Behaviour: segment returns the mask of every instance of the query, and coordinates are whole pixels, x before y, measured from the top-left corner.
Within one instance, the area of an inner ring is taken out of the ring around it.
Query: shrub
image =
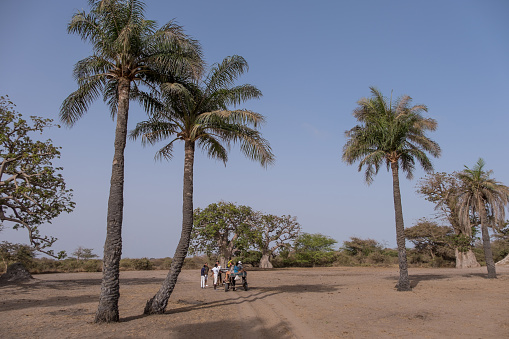
[[[260,261],[263,254],[259,251],[248,251],[244,253],[237,259],[238,262],[238,260],[242,261],[243,264],[249,264],[253,266],[259,266]]]
[[[85,272],[101,272],[102,270],[102,260],[92,259],[90,260],[86,260],[82,262],[82,267]]]
[[[171,267],[172,259],[168,257],[164,258],[154,259],[151,259],[151,261],[153,265],[153,269],[158,270],[169,270]]]
[[[369,256],[371,253],[383,251],[383,246],[375,240],[371,239],[362,239],[355,237],[351,237],[349,241],[344,241],[343,245],[343,249],[349,254],[353,256],[358,255]]]
[[[135,259],[131,259],[127,258],[125,259],[121,259],[120,262],[120,268],[124,270],[134,270],[138,271],[143,270],[151,270],[153,266],[151,261],[147,258]]]

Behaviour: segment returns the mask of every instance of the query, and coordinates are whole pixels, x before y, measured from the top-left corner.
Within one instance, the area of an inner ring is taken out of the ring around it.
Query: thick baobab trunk
[[[227,260],[225,256],[224,255],[220,255],[220,257],[218,259],[219,263],[222,268],[226,268],[227,262]]]
[[[471,249],[465,252],[461,252],[457,247],[455,250],[456,264],[456,268],[467,268],[480,267],[480,265],[477,261],[475,255]]]
[[[169,299],[174,288],[188,252],[193,225],[193,172],[195,143],[190,141],[185,141],[185,159],[184,168],[183,201],[183,216],[181,236],[173,258],[170,270],[160,289],[153,298],[147,301],[143,314],[160,314],[164,313]]]
[[[98,308],[95,318],[95,323],[106,322],[114,322],[119,321],[118,301],[120,296],[119,289],[119,263],[121,258],[122,246],[123,197],[124,183],[124,150],[126,145],[130,82],[126,79],[120,79],[118,85],[119,97],[114,146],[114,156],[112,166],[112,170],[107,215],[107,234],[104,247],[103,270],[100,299]]]
[[[398,252],[398,256],[400,275],[397,287],[397,291],[409,291],[411,290],[407,263],[406,248],[404,230],[404,225],[399,182],[399,170],[397,162],[391,162],[391,166],[393,179],[393,191],[395,214],[396,232]]]
[[[496,272],[495,265],[492,252],[490,238],[487,226],[487,220],[486,215],[485,208],[480,202],[478,209],[480,215],[481,221],[481,226],[482,240],[488,274],[487,278],[492,279],[497,278]],[[478,199],[479,201],[482,199]]]
[[[273,266],[269,259],[270,257],[270,255],[265,253],[263,253],[260,262],[260,268],[273,268]]]

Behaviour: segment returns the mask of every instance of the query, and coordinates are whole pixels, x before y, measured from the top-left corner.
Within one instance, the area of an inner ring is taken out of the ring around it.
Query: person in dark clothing
[[[205,288],[206,284],[205,284],[208,271],[206,268],[206,263],[201,269],[201,288]]]

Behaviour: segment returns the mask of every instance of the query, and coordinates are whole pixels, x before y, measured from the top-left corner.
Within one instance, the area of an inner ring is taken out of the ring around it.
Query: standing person
[[[221,268],[222,268],[219,261],[216,261],[216,264],[215,264],[218,268],[218,281],[221,286],[222,284],[222,275]]]
[[[220,269],[217,262],[214,267],[213,269],[212,267],[213,278],[213,282],[214,290],[216,290],[217,286],[218,279],[218,275],[220,271]]]
[[[207,263],[204,264],[205,270],[205,286],[208,287],[208,280],[209,268]]]
[[[234,278],[232,279],[230,279],[233,289],[233,291],[236,291],[236,286],[235,288],[236,282],[236,280],[235,282],[238,272],[239,274],[239,270],[237,264],[234,262],[232,262],[232,266],[230,268],[230,276]]]
[[[205,285],[207,273],[205,272],[207,272],[206,267],[206,263],[201,269],[201,288],[205,288],[206,284]]]

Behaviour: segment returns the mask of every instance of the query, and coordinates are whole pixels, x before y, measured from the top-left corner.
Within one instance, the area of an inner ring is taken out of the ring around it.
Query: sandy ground
[[[158,289],[167,272],[161,271],[121,272],[120,323],[95,325],[93,321],[98,301],[101,273],[80,273],[35,275],[36,281],[20,285],[0,285],[0,338],[268,338],[509,338],[508,304],[509,267],[497,267],[499,278],[495,280],[486,279],[486,268],[472,269],[410,269],[413,290],[409,292],[398,292],[394,289],[398,276],[398,268],[340,268],[290,269],[248,272],[249,290],[225,291],[211,288],[201,289],[199,285],[199,270],[183,271],[172,296],[166,313],[162,315],[142,316],[145,303]]]

